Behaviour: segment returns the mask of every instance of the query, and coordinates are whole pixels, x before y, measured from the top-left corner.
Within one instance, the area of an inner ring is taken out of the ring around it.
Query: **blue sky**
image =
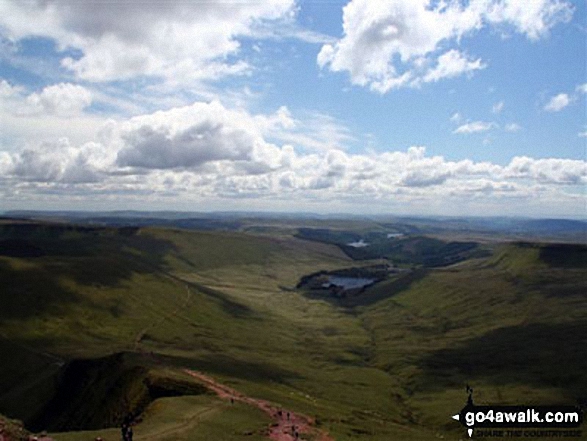
[[[554,216],[586,218],[587,149],[586,9],[583,1],[545,0],[477,0],[459,1],[397,0],[210,2],[172,0],[164,2],[82,0],[0,1],[0,209],[91,209],[266,210],[401,214]]]

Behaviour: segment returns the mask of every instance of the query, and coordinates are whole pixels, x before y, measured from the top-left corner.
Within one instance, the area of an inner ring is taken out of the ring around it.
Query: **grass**
[[[30,421],[55,392],[55,380],[63,362],[94,359],[124,352],[145,376],[154,375],[176,384],[182,368],[200,369],[241,391],[312,416],[338,440],[415,440],[436,438],[460,439],[463,429],[448,417],[465,402],[464,383],[473,384],[477,401],[490,403],[571,403],[587,395],[584,376],[587,353],[582,341],[587,321],[584,294],[587,290],[582,248],[561,249],[525,244],[497,246],[492,257],[472,260],[451,267],[410,273],[369,287],[361,301],[349,306],[306,296],[294,288],[302,275],[352,266],[352,262],[335,246],[296,239],[284,233],[189,232],[167,229],[118,230],[109,228],[81,230],[27,224],[25,231],[3,223],[4,239],[27,241],[36,250],[33,256],[0,255],[1,301],[6,306],[0,313],[0,352],[9,363],[0,363],[0,412]],[[260,429],[268,424],[265,416],[251,408],[227,405],[210,395],[181,395],[154,399],[136,430],[137,439],[262,439]],[[119,436],[116,429],[102,429],[98,432],[59,433],[54,438],[65,441]],[[119,367],[99,377],[106,391],[105,377],[120,378],[124,370]],[[88,409],[98,399],[88,398]],[[557,348],[567,348],[562,358]]]

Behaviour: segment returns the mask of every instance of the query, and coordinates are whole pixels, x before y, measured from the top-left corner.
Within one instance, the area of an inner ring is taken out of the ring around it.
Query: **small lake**
[[[351,242],[352,243],[347,243],[347,245],[352,247],[359,248],[369,246],[369,244],[363,241],[365,240],[361,239],[359,241]]]
[[[322,288],[328,288],[333,285],[341,287],[346,290],[353,289],[359,289],[364,287],[370,285],[375,282],[375,279],[352,277],[332,276],[328,276],[328,281],[322,284]]]

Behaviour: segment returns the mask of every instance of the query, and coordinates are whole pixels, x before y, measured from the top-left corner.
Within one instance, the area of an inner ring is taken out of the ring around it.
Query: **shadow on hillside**
[[[375,285],[371,288],[366,289],[361,295],[354,297],[349,297],[342,302],[343,306],[351,307],[362,306],[369,306],[378,302],[397,295],[407,290],[415,283],[425,278],[429,271],[428,269],[416,269],[401,275],[385,285]]]
[[[73,360],[69,362],[62,368],[55,393],[38,414],[27,422],[33,430],[38,431],[46,429],[53,431],[93,430],[110,427],[118,427],[127,416],[137,417],[146,409],[151,402],[159,398],[202,394],[207,393],[206,388],[188,378],[184,380],[159,374],[150,370],[148,366],[142,365],[134,354],[117,353],[101,358]]]
[[[573,323],[547,324],[535,324],[497,329],[477,338],[466,341],[453,348],[442,349],[433,353],[420,363],[426,374],[421,383],[423,389],[435,390],[456,384],[460,385],[476,380],[481,380],[500,385],[515,384],[524,384],[540,387],[552,387],[564,390],[571,396],[582,397],[587,396],[587,347],[584,342],[587,331],[587,320]]]
[[[582,268],[587,269],[587,246],[579,244],[548,244],[550,245],[545,245],[540,248],[539,256],[540,260],[552,267],[565,268]]]
[[[43,268],[31,268],[15,269],[5,262],[0,261],[0,298],[1,305],[0,312],[0,320],[24,319],[38,315],[52,314],[57,311],[56,306],[60,304],[65,304],[77,301],[78,296],[61,285],[57,275]]]
[[[27,420],[35,415],[51,397],[54,392],[54,385],[60,369],[60,358],[46,353],[38,346],[34,346],[7,339],[0,335],[0,389],[0,413],[21,420]]]
[[[54,305],[75,302],[80,297],[63,285],[63,279],[70,279],[83,286],[117,287],[137,273],[142,274],[165,271],[164,257],[175,247],[171,242],[140,234],[139,228],[101,228],[46,224],[29,224],[9,223],[0,225],[0,256],[19,258],[11,264],[7,261],[0,261],[0,301],[2,305],[0,319],[22,319],[41,312],[50,313]]]
[[[185,283],[202,293],[212,298],[217,301],[224,312],[235,318],[250,318],[255,315],[254,311],[248,306],[231,299],[228,295],[220,291],[192,282],[183,282]]]

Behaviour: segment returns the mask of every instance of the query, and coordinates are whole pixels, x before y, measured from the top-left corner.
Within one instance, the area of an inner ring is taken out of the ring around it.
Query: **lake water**
[[[363,238],[358,241],[353,242],[346,244],[349,246],[357,248],[365,247],[369,245],[368,243],[364,242]]]
[[[353,289],[359,289],[363,287],[367,286],[375,282],[375,279],[364,278],[350,277],[333,276],[329,276],[328,281],[322,284],[322,287],[327,288],[333,285],[337,286],[342,287],[346,290]]]

